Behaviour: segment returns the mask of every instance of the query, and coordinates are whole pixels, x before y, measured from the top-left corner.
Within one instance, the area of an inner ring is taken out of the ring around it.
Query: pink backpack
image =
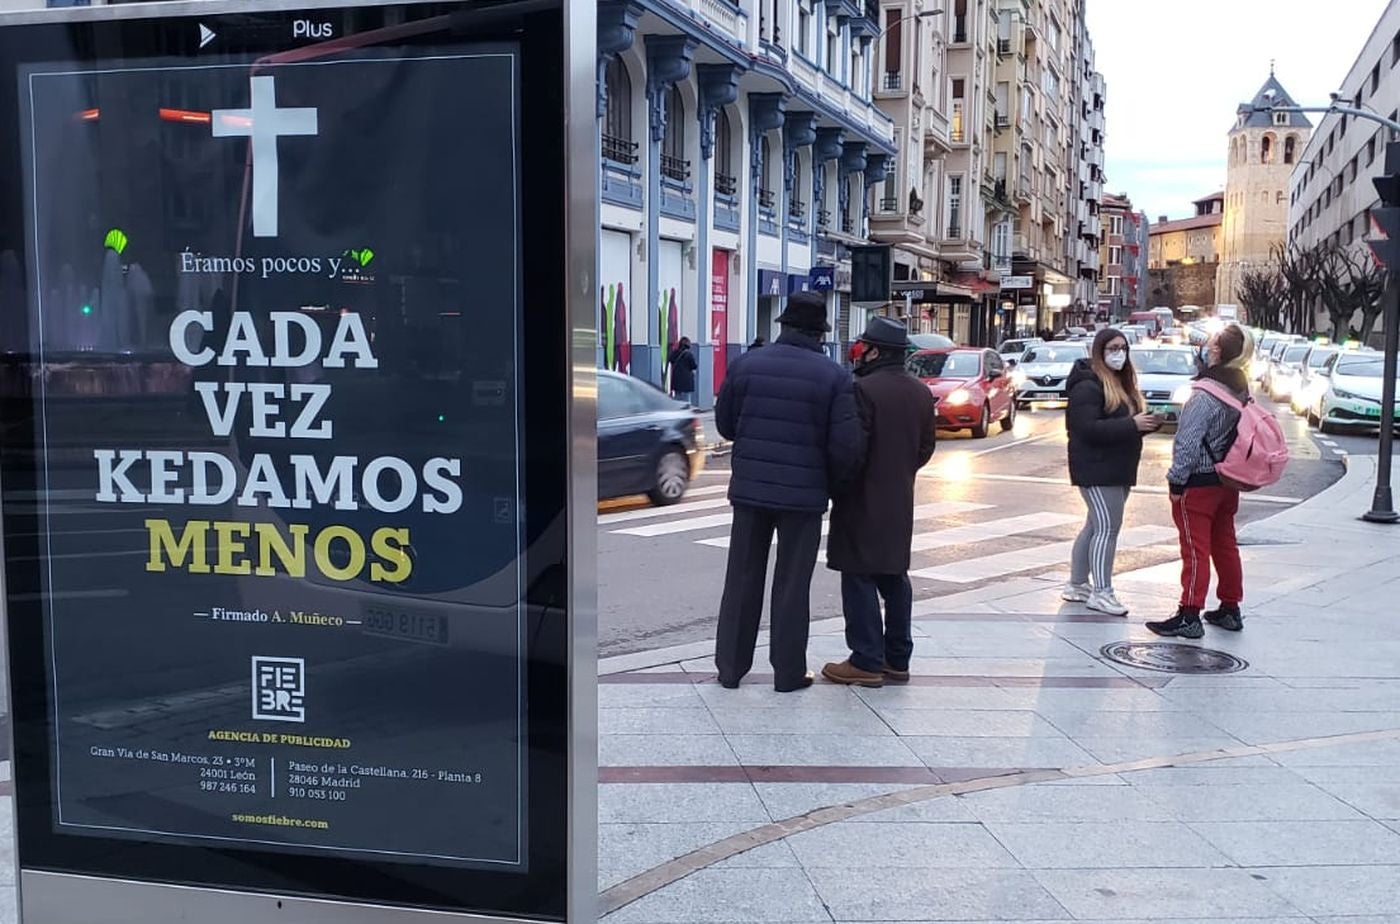
[[[1239,411],[1236,438],[1223,459],[1216,462],[1215,470],[1223,485],[1245,492],[1253,491],[1278,483],[1289,459],[1285,436],[1279,421],[1251,398],[1243,403],[1229,388],[1209,379],[1196,381],[1193,386]]]

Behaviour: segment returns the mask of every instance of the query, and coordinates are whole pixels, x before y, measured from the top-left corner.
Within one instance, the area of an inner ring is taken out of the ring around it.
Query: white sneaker
[[[1130,610],[1118,600],[1111,589],[1106,590],[1095,590],[1089,597],[1086,604],[1088,608],[1114,616],[1126,616]]]
[[[1067,582],[1064,587],[1061,596],[1062,600],[1069,602],[1085,602],[1091,599],[1093,592],[1091,587],[1088,583],[1078,584],[1071,582]]]

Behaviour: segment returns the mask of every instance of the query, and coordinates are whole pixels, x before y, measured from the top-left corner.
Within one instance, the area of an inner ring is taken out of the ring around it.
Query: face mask
[[[1126,351],[1111,351],[1106,353],[1104,358],[1107,366],[1114,371],[1120,371],[1125,367],[1128,357]]]

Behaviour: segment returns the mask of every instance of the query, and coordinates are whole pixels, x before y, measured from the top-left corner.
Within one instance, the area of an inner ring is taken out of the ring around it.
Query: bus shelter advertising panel
[[[562,9],[553,3],[401,5],[55,21],[40,17],[0,29],[0,378],[7,620],[13,678],[20,863],[23,869],[553,920],[564,916],[567,725],[567,603],[559,597],[567,471],[568,364],[563,291]]]

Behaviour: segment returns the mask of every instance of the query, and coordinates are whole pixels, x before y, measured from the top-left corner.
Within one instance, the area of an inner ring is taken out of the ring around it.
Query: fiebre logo
[[[252,656],[252,719],[262,721],[305,722],[305,660],[300,658],[266,657]]]
[[[368,248],[355,249],[345,251],[344,256],[348,257],[356,262],[362,269],[367,268],[369,264],[374,258],[374,251]]]

